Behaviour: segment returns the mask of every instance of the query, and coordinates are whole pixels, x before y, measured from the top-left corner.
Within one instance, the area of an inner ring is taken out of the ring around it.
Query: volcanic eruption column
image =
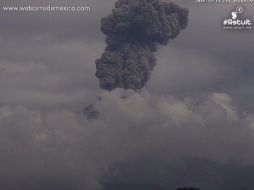
[[[188,10],[180,7],[174,3],[162,2],[159,0],[118,0],[111,14],[101,20],[101,30],[106,36],[106,46],[105,51],[100,58],[96,60],[96,75],[99,79],[101,88],[108,90],[112,90],[116,88],[133,89],[135,90],[140,89],[146,84],[156,63],[156,59],[154,54],[157,50],[156,45],[167,45],[170,39],[176,38],[181,29],[185,29],[188,22]]]

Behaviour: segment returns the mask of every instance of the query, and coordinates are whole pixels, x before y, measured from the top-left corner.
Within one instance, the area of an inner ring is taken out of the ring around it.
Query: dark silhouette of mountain
[[[94,104],[91,104],[89,105],[82,110],[81,113],[89,120],[99,119],[98,118],[100,113],[97,111],[96,110],[94,106]]]
[[[108,184],[104,186],[104,190],[169,190],[169,189],[153,184],[144,183],[138,184],[140,183],[136,184],[129,184],[119,183],[115,183],[113,184]]]

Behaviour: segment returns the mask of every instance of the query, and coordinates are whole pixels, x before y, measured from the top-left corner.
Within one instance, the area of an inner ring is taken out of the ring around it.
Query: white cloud
[[[207,160],[207,169],[214,170],[212,163],[225,166],[223,173],[228,171],[228,165],[237,162],[239,167],[246,164],[254,168],[254,154],[248,150],[253,148],[253,133],[250,129],[253,120],[251,115],[240,117],[227,94],[213,93],[200,103],[190,99],[180,100],[170,96],[152,96],[147,90],[139,93],[117,89],[112,92],[103,92],[99,95],[102,100],[96,103],[96,108],[100,113],[100,120],[87,120],[82,115],[65,110],[48,112],[34,111],[22,106],[11,107],[5,106],[0,109],[0,136],[1,142],[0,149],[3,156],[0,160],[1,164],[8,165],[8,173],[5,169],[0,171],[1,178],[7,181],[13,177],[23,188],[32,189],[36,187],[33,181],[40,185],[44,183],[51,185],[58,183],[60,187],[76,184],[77,188],[99,189],[101,176],[110,176],[111,180],[129,176],[125,173],[128,168],[132,177],[131,181],[138,180],[138,173],[142,173],[144,180],[161,184],[157,177],[166,178],[170,177],[179,178],[178,174],[174,173],[174,166],[180,163],[193,163],[197,160]],[[197,175],[197,179],[204,178],[209,181],[215,174],[202,176],[193,168],[193,174]],[[155,165],[146,172],[141,160]],[[206,181],[200,181],[201,185],[209,187],[210,183]],[[124,166],[131,163],[135,165],[134,170]],[[29,177],[31,182],[25,182],[21,176]],[[182,184],[186,183],[186,179],[182,178]],[[193,178],[189,183],[196,183]],[[174,185],[177,181],[169,181]],[[150,172],[156,174],[153,178]],[[5,186],[11,185],[6,182]]]

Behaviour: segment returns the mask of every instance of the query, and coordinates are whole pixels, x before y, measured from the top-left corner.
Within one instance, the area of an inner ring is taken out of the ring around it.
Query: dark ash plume
[[[115,8],[110,15],[102,19],[101,24],[101,30],[106,36],[106,46],[105,51],[99,59],[95,61],[97,70],[95,75],[99,78],[101,88],[108,90],[111,90],[116,88],[133,89],[141,89],[147,82],[156,63],[154,52],[156,52],[156,45],[159,44],[164,45],[168,44],[169,40],[174,38],[179,34],[181,29],[185,29],[188,22],[188,10],[180,7],[172,3],[162,2],[158,0],[118,0],[115,4]]]

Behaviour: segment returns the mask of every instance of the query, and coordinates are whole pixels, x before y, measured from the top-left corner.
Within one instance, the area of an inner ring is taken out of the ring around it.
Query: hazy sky
[[[95,60],[100,57],[105,47],[104,36],[100,31],[100,19],[110,13],[115,0],[50,0],[18,1],[1,0],[0,9],[4,5],[29,5],[40,6],[49,4],[58,6],[67,5],[85,5],[91,7],[91,11],[83,13],[10,12],[0,11],[0,143],[0,188],[7,190],[44,190],[59,189],[63,190],[76,189],[97,190],[101,188],[101,180],[140,183],[153,183],[172,188],[188,185],[203,187],[207,190],[228,190],[244,188],[254,188],[252,180],[254,173],[254,116],[253,89],[254,71],[254,35],[253,31],[226,31],[221,28],[221,23],[224,18],[228,18],[237,5],[233,4],[203,5],[196,4],[191,0],[180,0],[175,2],[189,9],[189,23],[187,28],[167,46],[161,46],[156,54],[158,60],[150,80],[145,89],[140,92],[122,91],[105,92],[99,89],[99,83],[95,75]],[[102,101],[97,103],[96,107],[101,113],[101,118],[97,121],[88,121],[78,112],[91,103],[96,102],[96,96],[102,96]],[[254,20],[254,4],[246,4],[243,16]]]
[[[91,11],[83,13],[32,13],[8,13],[1,11],[1,46],[1,80],[0,85],[2,92],[0,96],[1,104],[19,104],[31,106],[51,108],[67,106],[78,106],[82,103],[86,103],[85,99],[91,96],[92,91],[98,90],[98,82],[94,75],[95,71],[94,61],[99,57],[105,45],[103,41],[104,37],[100,30],[100,18],[109,14],[115,1],[110,0],[104,1],[100,0],[80,1],[64,1],[53,0],[49,1],[11,1],[4,1],[0,4],[9,5],[49,5],[85,5],[91,7]],[[233,32],[223,31],[220,26],[222,19],[230,15],[231,11],[235,8],[235,4],[199,5],[189,1],[176,1],[190,9],[188,28],[175,40],[168,47],[162,47],[158,54],[158,64],[147,87],[147,88],[155,93],[168,93],[182,96],[214,92],[226,92],[233,96],[239,104],[244,105],[251,109],[250,102],[245,102],[253,93],[251,89],[252,81],[251,63],[253,63],[253,32]],[[246,9],[248,17],[253,17],[253,5],[247,4]]]

